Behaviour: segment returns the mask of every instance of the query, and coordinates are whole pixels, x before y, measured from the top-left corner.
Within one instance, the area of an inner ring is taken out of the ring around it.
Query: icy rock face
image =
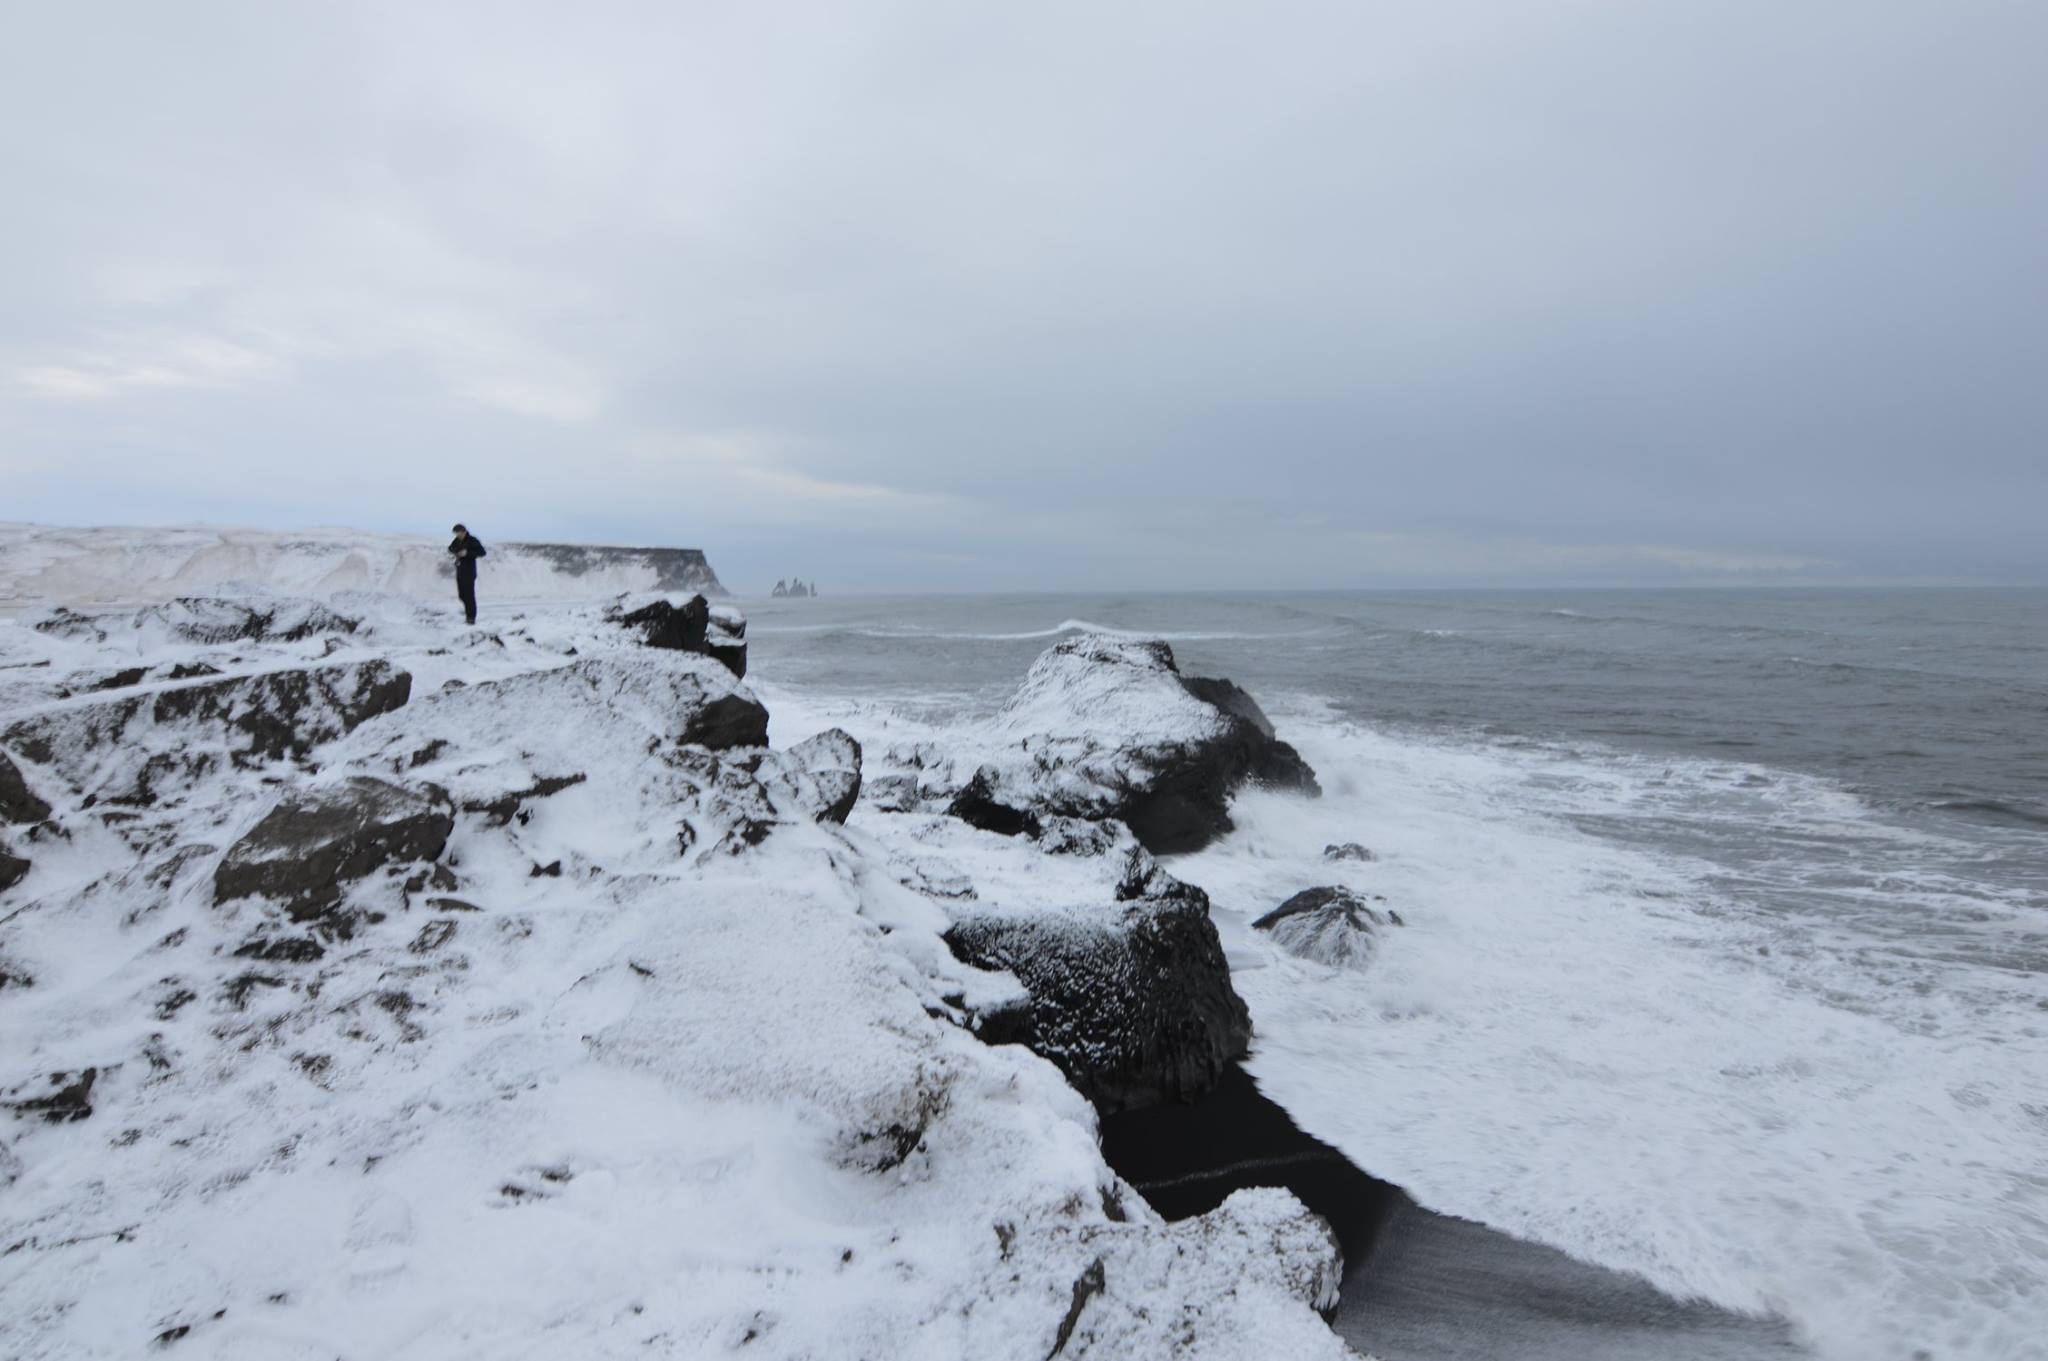
[[[606,614],[648,647],[710,656],[725,666],[737,678],[744,677],[746,668],[745,620],[731,607],[712,608],[703,595],[695,595],[679,603],[664,596],[635,606],[629,599],[620,601]]]
[[[1046,816],[1124,820],[1147,848],[1159,854],[1196,850],[1230,829],[1227,800],[1246,783],[1319,795],[1315,775],[1292,747],[1279,739],[1255,700],[1229,681],[1182,677],[1168,644],[1084,635],[1063,641],[1040,657],[998,720],[999,729],[1017,736],[1018,748],[982,765],[956,799],[952,811],[970,824],[1009,835],[1036,834]]]
[[[1255,929],[1266,931],[1278,945],[1299,957],[1338,968],[1363,969],[1370,963],[1379,948],[1377,932],[1388,925],[1389,919],[1366,896],[1344,887],[1329,886],[1303,890],[1252,923]]]
[[[70,702],[48,707],[0,731],[0,741],[22,758],[45,767],[93,801],[147,807],[175,797],[206,773],[224,766],[247,769],[269,762],[304,759],[312,749],[404,704],[411,693],[411,676],[378,658],[364,662],[183,683],[114,699]]]
[[[4,893],[25,878],[32,867],[31,862],[10,852],[4,844],[0,844],[0,893]]]
[[[1226,1065],[1245,1053],[1251,1033],[1249,1012],[1233,987],[1204,891],[1167,875],[1144,850],[1133,847],[1114,904],[1057,912],[962,914],[947,934],[947,942],[964,962],[1014,973],[1031,995],[1029,1047],[1059,1066],[1077,1088],[1105,1112],[1196,1098],[1211,1088]]]

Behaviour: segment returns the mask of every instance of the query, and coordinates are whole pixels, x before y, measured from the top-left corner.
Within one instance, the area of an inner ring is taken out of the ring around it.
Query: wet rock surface
[[[1339,886],[1324,886],[1301,891],[1252,923],[1254,928],[1268,933],[1277,944],[1298,957],[1339,968],[1364,969],[1377,953],[1380,931],[1400,920],[1384,909],[1385,898],[1367,895]]]

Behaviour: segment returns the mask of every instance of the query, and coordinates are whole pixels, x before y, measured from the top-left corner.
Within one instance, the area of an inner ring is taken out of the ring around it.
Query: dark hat
[[[451,532],[465,532],[466,528],[463,524],[458,523],[452,526]]]

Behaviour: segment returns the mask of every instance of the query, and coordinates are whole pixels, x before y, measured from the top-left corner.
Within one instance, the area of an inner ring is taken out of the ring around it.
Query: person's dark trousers
[[[477,606],[475,594],[475,575],[458,571],[457,578],[458,594],[465,611],[466,622],[473,626],[476,622]]]

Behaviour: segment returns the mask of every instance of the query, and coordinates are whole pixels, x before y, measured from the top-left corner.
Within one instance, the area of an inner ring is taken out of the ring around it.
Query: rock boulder
[[[1296,956],[1338,968],[1363,969],[1370,963],[1378,948],[1378,932],[1389,924],[1389,915],[1372,905],[1381,901],[1342,887],[1327,886],[1303,890],[1254,922],[1253,928],[1267,932],[1276,943]]]
[[[30,790],[19,769],[5,752],[0,752],[0,822],[19,825],[39,823],[51,815],[50,805]]]
[[[945,937],[955,955],[970,965],[1013,972],[1030,995],[1028,1046],[1060,1067],[1074,1086],[1105,1112],[1195,1099],[1212,1087],[1229,1064],[1246,1052],[1251,1030],[1248,1009],[1234,990],[1204,892],[1160,871],[1145,852],[1136,850],[1114,905],[1033,914],[970,913],[958,919]]]
[[[347,885],[387,867],[435,860],[441,855],[453,827],[453,810],[445,799],[374,778],[356,775],[341,782],[288,792],[254,827],[230,848],[215,871],[214,897],[217,904],[259,895],[282,903],[294,921],[306,922],[322,916],[340,900]]]
[[[1231,829],[1227,802],[1246,784],[1319,795],[1315,775],[1294,749],[1279,738],[1254,699],[1229,681],[1183,677],[1168,644],[1085,635],[1065,640],[1041,656],[998,719],[998,728],[1016,735],[1017,747],[984,764],[954,802],[954,815],[991,830],[1031,833],[1046,816],[1123,820],[1146,848],[1160,854],[1196,850]]]

